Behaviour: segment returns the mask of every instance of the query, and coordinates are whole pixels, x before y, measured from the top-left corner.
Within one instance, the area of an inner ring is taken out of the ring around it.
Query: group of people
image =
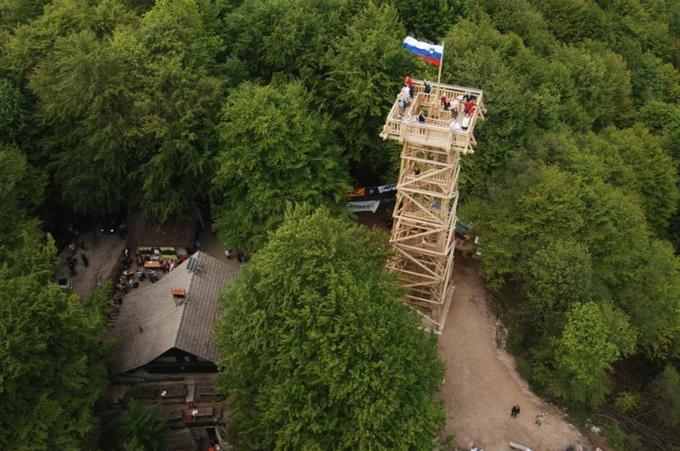
[[[443,111],[449,110],[451,114],[452,120],[450,127],[453,131],[466,131],[477,107],[476,104],[476,97],[470,94],[465,94],[458,97],[451,102],[450,103],[446,96],[440,97],[440,105]],[[462,116],[462,120],[458,119]]]
[[[466,93],[449,100],[446,95],[442,95],[439,100],[441,110],[450,112],[452,120],[449,127],[454,131],[466,131],[473,116],[477,108],[475,94]],[[398,96],[398,102],[399,110],[397,114],[398,119],[422,123],[426,122],[426,118],[422,111],[415,115],[404,115],[405,111],[412,103],[414,96],[414,82],[411,76],[407,75],[404,79],[404,84]],[[423,90],[426,94],[432,93],[432,85],[425,79]]]
[[[183,255],[176,258],[166,258],[159,256],[154,260],[159,262],[160,266],[159,268],[165,273],[172,271],[174,268],[176,266],[187,258],[187,257]],[[136,262],[138,267],[143,268],[146,260],[148,259],[144,255],[138,252],[136,256]]]
[[[398,104],[402,112],[410,105],[414,96],[414,83],[412,78],[408,74],[404,80],[404,85],[401,90],[398,96]]]
[[[137,265],[137,269],[133,271],[131,268],[133,261],[130,255],[130,251],[126,248],[124,251],[123,260],[121,264],[121,272],[114,287],[114,299],[120,304],[123,298],[131,288],[138,288],[141,282],[147,279],[153,283],[157,282],[160,278],[159,270],[165,273],[172,271],[175,267],[188,258],[188,255],[181,255],[174,259],[161,256],[159,250],[154,250],[154,256],[148,256],[141,252],[136,253],[134,261]],[[145,268],[145,262],[153,260],[159,262],[158,270]]]
[[[535,424],[539,426],[543,424],[545,417],[544,413],[540,412],[536,414],[535,420]],[[516,418],[519,414],[521,410],[519,405],[514,405],[511,410],[511,416],[512,418]]]

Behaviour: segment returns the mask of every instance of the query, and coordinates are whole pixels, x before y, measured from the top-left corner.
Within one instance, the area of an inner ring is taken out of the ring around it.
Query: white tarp
[[[397,185],[395,182],[394,184],[390,184],[386,185],[378,186],[378,191],[381,193],[392,191],[396,191],[397,187]]]
[[[369,211],[375,213],[379,207],[380,201],[378,200],[372,200],[370,201],[357,201],[347,202],[347,208],[354,212],[360,212]]]

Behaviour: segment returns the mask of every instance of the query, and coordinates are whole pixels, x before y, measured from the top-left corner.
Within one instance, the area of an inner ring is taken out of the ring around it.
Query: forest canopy
[[[341,208],[350,187],[395,182],[399,147],[382,141],[377,134],[406,74],[433,80],[437,70],[407,53],[400,45],[406,34],[445,45],[442,82],[483,89],[487,119],[477,126],[475,155],[463,157],[460,186],[462,213],[479,236],[482,271],[510,330],[510,348],[528,370],[526,376],[537,391],[578,409],[602,409],[630,399],[625,410],[665,437],[677,434],[680,339],[680,226],[678,168],[680,153],[680,2],[671,0],[0,0],[0,265],[0,283],[20,288],[38,329],[57,320],[56,327],[26,339],[10,325],[22,317],[18,295],[2,299],[0,326],[12,346],[2,357],[1,393],[17,416],[16,427],[37,420],[25,403],[74,396],[80,412],[55,410],[41,430],[42,439],[67,448],[86,441],[92,429],[91,410],[102,382],[103,351],[97,340],[100,318],[54,288],[51,273],[55,261],[52,235],[75,218],[94,219],[138,210],[159,221],[170,221],[197,206],[205,212],[226,246],[252,252],[264,250],[283,222],[288,203],[306,202],[333,218],[345,215]],[[72,385],[43,384],[41,393],[26,393],[14,381],[28,370],[50,375],[41,352],[46,343],[77,330],[72,350],[55,349],[65,367],[55,366],[78,376]],[[21,434],[0,436],[0,447],[24,447]],[[79,356],[81,363],[72,369],[67,362]],[[28,367],[13,356],[27,355]],[[64,428],[66,418],[78,420]]]

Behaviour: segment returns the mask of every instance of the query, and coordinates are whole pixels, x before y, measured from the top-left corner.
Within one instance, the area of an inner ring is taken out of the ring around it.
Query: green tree
[[[367,6],[353,18],[347,29],[347,34],[333,44],[327,58],[330,70],[324,93],[329,109],[338,121],[338,131],[351,160],[363,160],[374,174],[384,170],[393,148],[379,140],[379,132],[384,122],[385,115],[395,101],[404,74],[412,73],[416,59],[402,48],[401,43],[405,33],[394,8],[386,4],[379,7],[369,1]]]
[[[52,0],[0,0],[0,25],[7,27],[14,27],[21,23],[25,22],[38,16],[41,14],[45,5],[50,3]]]
[[[342,34],[354,13],[364,5],[365,1],[349,0],[244,0],[239,6],[231,11],[225,19],[224,40],[230,43],[231,55],[245,62],[251,74],[255,77],[260,77],[267,81],[277,72],[282,72],[302,78],[310,88],[322,82],[325,74],[321,56],[325,55],[334,40]]]
[[[638,342],[641,349],[649,358],[656,359],[665,358],[673,355],[680,356],[680,296],[680,260],[669,243],[657,240],[653,240],[644,254],[638,254],[639,265],[633,273],[630,282],[618,293],[617,303],[629,316],[638,331]]]
[[[596,137],[592,135],[585,140],[584,146],[587,150],[601,157],[607,170],[603,177],[613,185],[622,187],[630,195],[639,196],[641,205],[645,212],[646,220],[659,236],[665,236],[669,221],[676,209],[680,195],[677,186],[678,181],[677,170],[670,156],[661,148],[656,137],[640,124],[624,130],[609,127]]]
[[[219,384],[234,402],[235,431],[238,445],[245,449],[433,449],[439,429],[443,424],[443,406],[432,398],[442,381],[443,367],[437,356],[435,337],[419,331],[419,318],[401,303],[401,293],[392,276],[384,274],[384,242],[373,232],[352,224],[348,220],[330,217],[328,211],[299,208],[288,213],[284,222],[261,251],[256,254],[240,279],[229,288],[222,299],[223,317],[215,331],[222,354]]]
[[[549,24],[552,31],[559,39],[567,41],[580,37],[582,33],[581,28],[586,10],[587,0],[532,0],[531,3],[542,12]]]
[[[138,122],[139,136],[134,146],[144,157],[136,173],[140,181],[141,195],[138,203],[150,215],[162,221],[167,221],[187,212],[197,200],[204,200],[212,174],[212,161],[217,144],[214,117],[218,115],[222,100],[222,81],[218,76],[217,56],[225,47],[217,33],[218,23],[215,16],[219,10],[209,3],[195,0],[157,1],[153,8],[143,16],[139,31],[134,34],[141,47],[140,90],[136,96],[133,113]]]
[[[117,420],[117,438],[119,443],[118,448],[122,451],[161,451],[165,449],[165,443],[168,430],[166,423],[159,413],[153,409],[144,405],[140,401],[132,400]]]
[[[529,256],[526,265],[526,270],[523,274],[523,286],[526,293],[526,310],[532,329],[536,329],[541,326],[537,331],[545,337],[552,330],[559,327],[565,312],[572,304],[590,299],[592,295],[592,267],[589,253],[585,245],[573,240],[557,239]]]
[[[44,8],[44,13],[34,20],[16,27],[9,36],[5,45],[6,51],[3,60],[3,66],[13,74],[18,80],[24,80],[44,57],[50,53],[59,39],[90,28],[94,28],[102,34],[110,34],[114,24],[124,20],[121,14],[128,20],[133,19],[125,10],[117,0],[105,0],[94,5],[86,0],[54,0]]]
[[[297,81],[262,86],[246,83],[232,92],[222,112],[222,120],[219,126],[221,150],[218,155],[216,173],[213,182],[213,197],[215,228],[228,247],[254,251],[264,244],[268,232],[272,231],[282,222],[286,202],[308,202],[316,206],[327,203],[338,205],[344,200],[349,186],[345,164],[339,147],[335,144],[327,116],[312,109],[312,99]]]
[[[37,116],[45,132],[41,145],[44,159],[51,161],[48,165],[63,202],[70,211],[89,214],[116,212],[126,204],[126,189],[129,185],[129,172],[134,154],[130,137],[132,126],[130,114],[134,100],[133,72],[139,65],[124,44],[123,35],[104,41],[99,40],[94,31],[86,29],[59,39],[52,51],[39,62],[29,78],[31,89],[38,99]]]
[[[539,372],[541,382],[547,385],[550,392],[554,395],[576,403],[597,406],[603,402],[610,389],[608,375],[616,361],[633,353],[635,347],[636,335],[625,314],[616,309],[610,302],[587,302],[574,305],[566,314],[566,324],[559,338],[551,340],[550,363],[552,370],[549,376]]]
[[[63,292],[51,281],[54,259],[54,243],[28,231],[21,235],[7,259],[0,264],[0,335],[3,345],[0,349],[0,393],[5,411],[0,417],[0,448],[5,449],[84,449],[90,441],[94,423],[93,406],[106,384],[105,356],[108,348],[98,339],[106,324],[104,317],[86,308],[77,296]]]
[[[24,35],[11,41],[10,58],[19,67],[26,67],[29,86],[38,99],[36,117],[42,129],[42,156],[34,160],[47,160],[57,188],[69,210],[90,215],[117,212],[130,205],[139,207],[162,222],[187,212],[197,200],[204,200],[212,175],[210,162],[214,156],[217,136],[213,120],[222,102],[222,81],[216,74],[220,73],[216,57],[225,48],[217,33],[219,8],[212,3],[193,0],[160,1],[140,18],[117,0],[109,0],[78,8],[65,0],[61,0],[45,16],[30,24]],[[50,35],[51,41],[40,34],[44,26],[51,30],[52,21],[59,23],[64,20],[70,25],[64,35]]]
[[[17,87],[8,79],[4,78],[0,78],[0,136],[5,141],[10,139],[15,140],[22,134],[26,119],[26,102],[24,97]]]
[[[653,416],[658,424],[660,424],[671,431],[676,431],[680,426],[680,375],[675,367],[670,363],[665,366],[663,371],[654,379],[648,388],[647,391],[652,408]]]
[[[461,215],[472,220],[482,240],[482,254],[483,270],[488,283],[493,288],[500,288],[507,278],[517,278],[531,255],[558,238],[567,239],[576,237],[576,233],[584,224],[584,203],[581,197],[581,186],[580,179],[554,166],[536,166],[523,162],[515,164],[514,171],[503,180],[489,186],[489,196],[488,200],[472,199],[463,210]]]
[[[407,30],[411,33],[418,39],[426,39],[432,42],[436,42],[443,37],[447,30],[456,18],[456,13],[462,10],[461,2],[456,0],[452,1],[442,0],[392,0],[391,2],[396,8],[402,21],[405,25]]]
[[[612,124],[620,124],[627,125],[634,114],[634,109],[631,97],[631,86],[630,75],[621,56],[596,43],[592,43],[578,47],[563,47],[553,56],[563,61],[568,66],[576,87],[578,97],[590,120],[590,124],[597,129]]]
[[[557,41],[554,35],[551,33],[549,24],[540,12],[530,4],[529,0],[484,0],[477,3],[482,3],[486,12],[492,17],[495,27],[502,33],[509,33],[513,32],[521,36],[525,44],[532,47],[537,53],[544,54],[548,52],[551,47],[555,46]]]
[[[475,151],[475,159],[463,159],[463,169],[461,173],[461,180],[464,187],[473,192],[488,175],[494,171],[506,169],[513,156],[534,133],[534,122],[538,109],[530,97],[526,83],[520,71],[515,69],[512,63],[517,56],[521,62],[528,54],[520,38],[516,35],[501,35],[488,20],[475,23],[464,19],[450,29],[445,38],[445,60],[442,76],[442,81],[464,86],[478,87],[484,89],[484,102],[488,109],[487,120],[479,121],[475,131],[475,135],[480,144]],[[455,62],[450,64],[445,61]]]
[[[43,197],[44,179],[28,163],[22,153],[15,147],[0,144],[0,167],[4,168],[0,174],[0,265],[10,256],[9,251],[14,248],[21,235],[25,232],[36,233],[38,225],[36,221],[32,219],[30,213],[40,205]]]

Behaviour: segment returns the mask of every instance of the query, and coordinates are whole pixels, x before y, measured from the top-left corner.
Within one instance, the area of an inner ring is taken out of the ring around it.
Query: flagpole
[[[438,75],[437,82],[438,86],[440,84],[442,69],[444,57],[444,42],[442,42],[442,53],[438,71]]]

